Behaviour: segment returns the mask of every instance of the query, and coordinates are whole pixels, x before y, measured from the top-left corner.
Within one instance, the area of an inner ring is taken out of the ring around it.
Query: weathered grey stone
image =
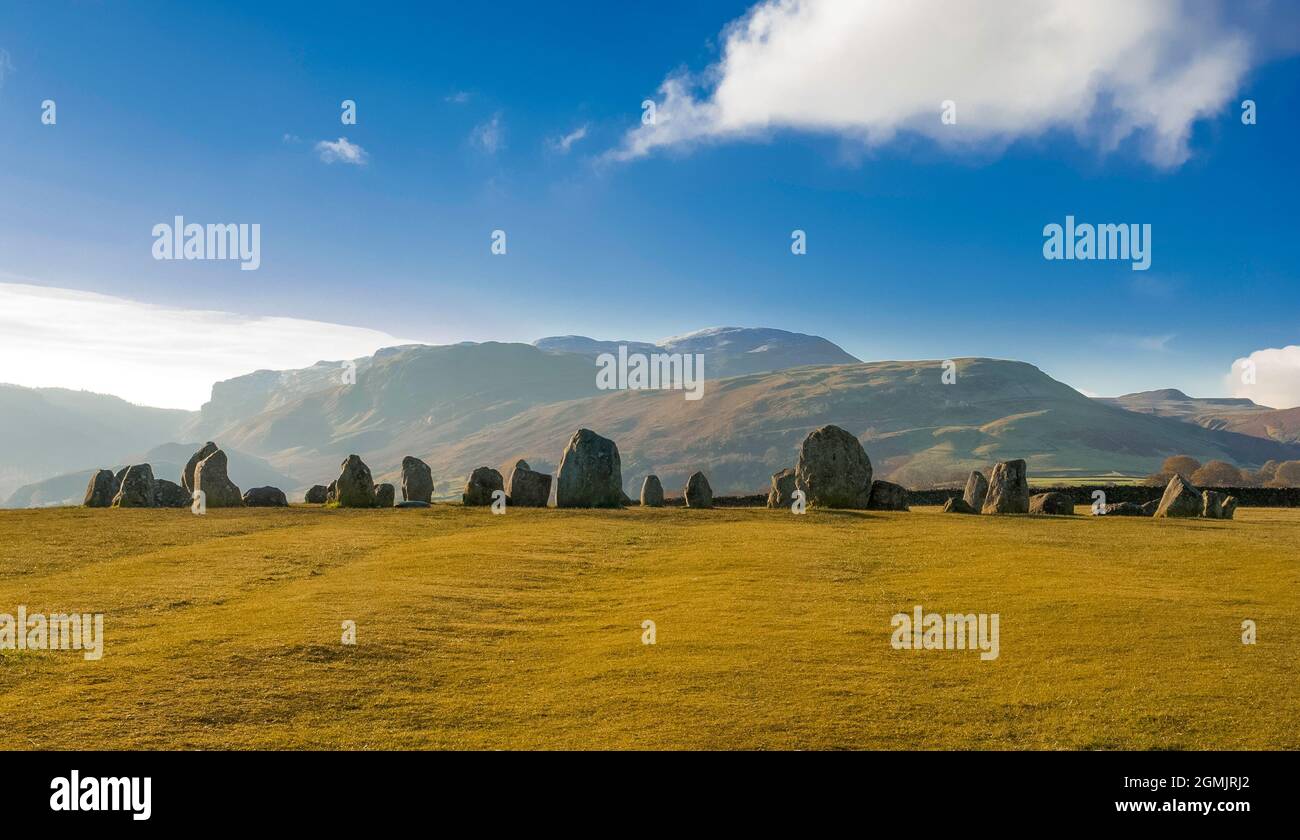
[[[1022,459],[1000,462],[995,466],[988,479],[988,488],[981,514],[1000,514],[1029,513],[1029,495],[1026,462]]]
[[[92,475],[89,481],[83,502],[83,506],[100,508],[112,506],[114,495],[114,473],[110,470],[104,469],[98,471]]]
[[[506,492],[510,506],[521,507],[546,507],[549,501],[552,481],[551,475],[532,470],[525,461],[520,460],[512,470],[506,485]]]
[[[252,488],[243,494],[242,499],[245,505],[251,507],[288,507],[288,500],[284,493],[278,488],[270,486]]]
[[[908,511],[908,491],[900,485],[885,481],[877,480],[873,481],[868,503],[868,509],[875,510],[900,511]]]
[[[964,498],[959,498],[955,497],[947,500],[942,508],[942,512],[947,513],[955,513],[975,515],[979,514],[979,511],[969,505]]]
[[[156,507],[175,508],[185,508],[191,506],[191,494],[181,486],[169,480],[156,478],[154,485],[154,502]]]
[[[872,464],[858,439],[846,431],[834,425],[826,425],[812,432],[801,442],[796,468],[796,485],[806,493],[806,501],[810,507],[845,508],[864,509],[869,503],[872,479]]]
[[[393,507],[395,502],[396,490],[393,484],[387,483],[382,483],[374,486],[375,504],[376,507],[385,508]]]
[[[1047,515],[1074,515],[1074,503],[1072,497],[1062,492],[1050,492],[1033,495],[1030,499],[1029,513]]]
[[[313,485],[306,493],[304,497],[305,502],[311,504],[324,504],[328,499],[329,488],[323,485]]]
[[[1160,504],[1160,500],[1151,500],[1140,505],[1144,516],[1152,517],[1158,509]]]
[[[492,504],[494,491],[500,490],[504,492],[503,480],[499,472],[495,469],[484,466],[475,469],[468,478],[462,497],[463,504],[467,506],[488,506]]]
[[[1200,516],[1202,508],[1201,492],[1187,479],[1180,475],[1175,474],[1170,480],[1160,500],[1154,515],[1157,518],[1188,518]]]
[[[326,503],[337,502],[337,480],[332,480],[327,488],[326,497]]]
[[[115,498],[120,489],[125,476],[129,468],[129,466],[120,469],[114,476],[112,492]]]
[[[965,503],[977,513],[982,509],[988,490],[988,481],[980,471],[972,471],[965,486],[962,498]]]
[[[375,494],[373,478],[370,470],[360,457],[351,453],[341,464],[341,472],[335,483],[335,496],[339,507],[358,508],[370,508],[375,506]]]
[[[1149,516],[1154,512],[1145,510],[1143,506],[1132,502],[1120,502],[1106,505],[1104,515],[1111,516],[1134,516],[1138,517]]]
[[[125,508],[145,508],[154,507],[154,478],[151,466],[147,464],[128,466],[123,476],[120,487],[112,503],[112,507]]]
[[[239,488],[229,479],[227,469],[227,457],[223,450],[218,449],[197,464],[193,475],[194,489],[204,494],[203,498],[207,508],[238,507],[243,505],[242,495]]]
[[[588,429],[579,429],[571,438],[561,458],[557,476],[557,507],[621,507],[625,496],[622,486],[621,461],[616,443]]]
[[[662,507],[664,504],[664,493],[661,482],[657,475],[647,475],[644,480],[640,493],[640,505],[650,507]]]
[[[1232,519],[1238,503],[1236,497],[1210,490],[1203,490],[1202,495],[1202,516],[1207,518],[1220,519]]]
[[[767,507],[773,509],[790,508],[794,501],[794,493],[796,489],[796,474],[794,468],[785,468],[771,476],[771,484],[767,501]]]
[[[188,493],[192,493],[195,488],[194,474],[199,463],[218,450],[218,446],[213,442],[209,441],[190,457],[182,471],[181,478],[181,485]]]
[[[704,509],[713,507],[713,495],[711,487],[703,472],[697,471],[689,477],[684,491],[684,495],[687,507]]]
[[[410,456],[403,457],[401,472],[401,487],[403,500],[430,502],[435,488],[430,467],[420,459]]]

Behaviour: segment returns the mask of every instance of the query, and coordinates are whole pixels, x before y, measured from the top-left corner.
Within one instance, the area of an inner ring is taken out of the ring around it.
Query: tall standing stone
[[[401,469],[401,483],[402,497],[404,501],[415,501],[430,502],[435,488],[430,467],[420,459],[410,456],[403,457]]]
[[[1029,512],[1029,492],[1027,480],[1027,466],[1023,458],[999,463],[995,466],[988,479],[989,485],[984,504],[981,510],[982,514],[1009,514]]]
[[[475,469],[468,478],[462,497],[462,503],[466,506],[489,506],[494,502],[493,495],[495,491],[500,490],[504,493],[504,485],[500,472],[490,467],[482,466]]]
[[[983,508],[989,485],[988,481],[980,471],[972,471],[965,486],[962,498],[965,503],[977,513]]]
[[[1200,492],[1190,481],[1176,473],[1170,480],[1159,502],[1154,515],[1157,518],[1193,518],[1201,514],[1203,504]]]
[[[506,492],[511,506],[520,507],[546,507],[549,501],[552,481],[551,475],[532,470],[525,460],[519,460],[513,468],[506,484]]]
[[[621,462],[617,446],[613,441],[587,429],[579,429],[571,438],[562,456],[557,473],[557,507],[620,507],[623,503],[624,494],[622,486]]]
[[[122,479],[120,487],[112,503],[112,507],[125,508],[145,508],[154,507],[154,478],[151,466],[147,464],[128,466]]]
[[[217,451],[219,447],[213,442],[209,441],[190,457],[182,471],[181,480],[181,485],[188,493],[192,493],[195,488],[194,474],[199,463]]]
[[[713,507],[713,495],[711,487],[704,473],[698,470],[689,477],[684,492],[685,503],[688,508],[706,509]]]
[[[103,508],[112,506],[114,495],[114,474],[111,470],[103,469],[96,472],[90,478],[84,498],[83,505],[87,507]]]
[[[774,509],[789,508],[793,504],[796,487],[796,474],[793,468],[785,468],[771,476],[771,485],[767,500],[767,507]]]
[[[664,503],[664,493],[661,482],[657,475],[650,474],[644,479],[640,494],[640,505],[648,507],[662,507]]]
[[[340,507],[370,508],[375,506],[375,494],[373,478],[370,470],[360,457],[351,453],[341,464],[341,471],[335,485],[336,501]]]
[[[872,480],[872,464],[857,437],[834,425],[826,425],[810,433],[801,444],[795,470],[797,487],[805,491],[809,507],[847,508],[864,509],[869,504]]]
[[[199,462],[194,471],[194,489],[204,494],[204,500],[207,508],[236,507],[244,506],[241,491],[228,477],[227,457],[223,450],[218,449]]]

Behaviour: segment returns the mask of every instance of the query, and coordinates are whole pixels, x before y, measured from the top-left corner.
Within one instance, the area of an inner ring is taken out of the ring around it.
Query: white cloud
[[[573,145],[586,137],[588,132],[589,124],[583,124],[567,134],[553,139],[550,143],[551,147],[557,151],[567,154]]]
[[[488,154],[494,154],[504,146],[504,131],[501,121],[501,115],[498,111],[488,122],[476,126],[470,133],[470,142]]]
[[[368,161],[369,155],[363,148],[356,144],[349,142],[346,137],[341,137],[336,141],[321,141],[316,144],[315,148],[323,162],[328,163],[340,162],[355,165],[365,165]]]
[[[1228,390],[1233,396],[1249,398],[1260,404],[1276,408],[1290,408],[1300,406],[1300,346],[1290,345],[1282,348],[1271,348],[1254,351],[1248,357],[1236,359],[1225,379]],[[1253,367],[1254,384],[1249,383],[1250,376],[1245,374]]]
[[[0,357],[6,360],[0,380],[30,387],[63,387],[112,394],[139,404],[172,408],[196,409],[209,398],[212,383],[260,369],[284,369],[308,366],[320,360],[352,359],[371,354],[379,348],[415,342],[370,329],[294,318],[238,315],[230,312],[167,308],[84,291],[0,282]]]
[[[908,0],[764,0],[723,31],[722,59],[698,77],[669,76],[660,87],[655,124],[637,126],[610,155],[615,159],[637,158],[661,147],[761,136],[777,129],[798,129],[843,135],[870,147],[886,143],[901,131],[922,135],[950,147],[992,147],[1062,128],[1108,152],[1132,135],[1140,138],[1143,156],[1160,167],[1175,166],[1189,157],[1188,141],[1193,123],[1226,105],[1251,65],[1249,38],[1217,20],[1215,4],[1180,0]],[[956,125],[941,122],[941,102],[956,103]]]

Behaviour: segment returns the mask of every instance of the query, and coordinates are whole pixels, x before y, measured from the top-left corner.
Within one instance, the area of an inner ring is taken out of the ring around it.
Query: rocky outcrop
[[[504,491],[504,485],[500,473],[495,469],[484,466],[475,469],[468,478],[462,497],[462,503],[467,506],[490,506],[494,500],[493,493],[498,490]]]
[[[242,495],[239,488],[228,478],[227,457],[223,450],[217,449],[197,464],[193,475],[194,489],[202,493],[207,508],[237,507],[243,505]]]
[[[198,464],[217,451],[219,447],[213,442],[209,441],[190,457],[182,471],[181,480],[181,486],[188,493],[192,493],[195,487],[194,475]]]
[[[125,508],[148,508],[154,506],[154,478],[151,466],[147,464],[129,466],[124,472],[120,487],[112,502],[112,507]]]
[[[778,509],[790,508],[794,501],[794,493],[796,489],[796,474],[794,469],[786,468],[772,475],[770,488],[767,501],[767,508]]]
[[[1027,481],[1027,469],[1025,460],[1018,459],[999,463],[995,466],[988,479],[988,490],[981,510],[982,514],[1012,514],[1029,512],[1029,493]]]
[[[661,482],[657,475],[652,474],[645,477],[640,493],[640,505],[648,507],[662,507],[664,503],[664,493]]]
[[[375,495],[373,478],[370,470],[360,457],[351,453],[341,464],[341,472],[335,483],[335,499],[339,507],[356,508],[370,508],[375,506]]]
[[[417,501],[430,502],[435,488],[430,467],[420,459],[411,456],[407,456],[402,459],[401,472],[401,483],[402,497],[404,501]]]
[[[190,507],[192,501],[191,494],[182,487],[174,482],[165,479],[157,478],[154,484],[154,503],[156,507],[173,508],[183,508]]]
[[[382,508],[390,508],[394,506],[396,494],[396,490],[393,484],[387,483],[382,483],[374,486],[375,506]]]
[[[1154,514],[1155,518],[1189,518],[1199,516],[1202,510],[1202,501],[1200,491],[1187,479],[1180,475],[1175,474],[1168,483]]]
[[[962,497],[963,501],[977,513],[983,508],[989,486],[988,481],[980,471],[972,471],[965,486],[964,492]]]
[[[809,507],[846,508],[865,509],[869,503],[872,481],[872,464],[858,439],[846,431],[834,425],[826,425],[810,433],[801,444],[795,469],[797,487],[805,491]]]
[[[557,507],[620,507],[623,503],[624,493],[622,487],[621,462],[616,443],[587,429],[580,429],[572,436],[561,458],[557,478]]]
[[[551,475],[532,470],[526,461],[520,460],[514,465],[506,485],[506,492],[510,506],[521,507],[546,507],[549,501],[552,482]]]
[[[945,503],[942,509],[943,513],[955,513],[976,515],[980,512],[966,502],[964,498],[950,498]]]
[[[705,509],[713,507],[713,493],[707,478],[703,472],[698,471],[689,476],[684,492],[684,496],[687,508],[695,508]]]
[[[315,485],[306,492],[304,497],[304,501],[309,504],[324,504],[328,499],[329,488],[323,485]]]
[[[99,508],[104,508],[112,505],[115,494],[114,485],[114,473],[110,470],[105,469],[96,471],[90,478],[83,501],[83,506]]]
[[[1034,495],[1030,498],[1029,513],[1043,515],[1074,515],[1074,503],[1072,498],[1067,494],[1060,492],[1049,492]]]
[[[245,505],[251,507],[288,507],[288,501],[285,495],[280,489],[268,486],[249,489],[243,494],[242,498]]]
[[[868,509],[873,510],[898,511],[908,511],[908,491],[900,485],[885,481],[875,480],[872,484],[868,505]]]

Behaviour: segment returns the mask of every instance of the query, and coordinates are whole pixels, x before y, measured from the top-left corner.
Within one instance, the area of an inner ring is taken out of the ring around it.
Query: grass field
[[[601,511],[514,510],[498,517],[485,510],[440,505],[430,510],[329,511],[316,508],[213,510],[201,518],[183,510],[0,510],[0,613],[104,612],[105,654],[93,662],[72,651],[0,651],[0,748],[804,748],[1141,749],[1300,748],[1300,562],[1300,511],[1244,508],[1236,521],[950,516],[931,508],[906,513],[649,510]],[[894,650],[890,617],[920,604],[928,611],[1000,614],[1000,657],[982,662],[977,652]],[[1242,619],[1258,622],[1258,645],[1241,644]],[[340,644],[343,620],[357,622],[357,645]],[[657,644],[641,643],[645,619],[656,622]]]

